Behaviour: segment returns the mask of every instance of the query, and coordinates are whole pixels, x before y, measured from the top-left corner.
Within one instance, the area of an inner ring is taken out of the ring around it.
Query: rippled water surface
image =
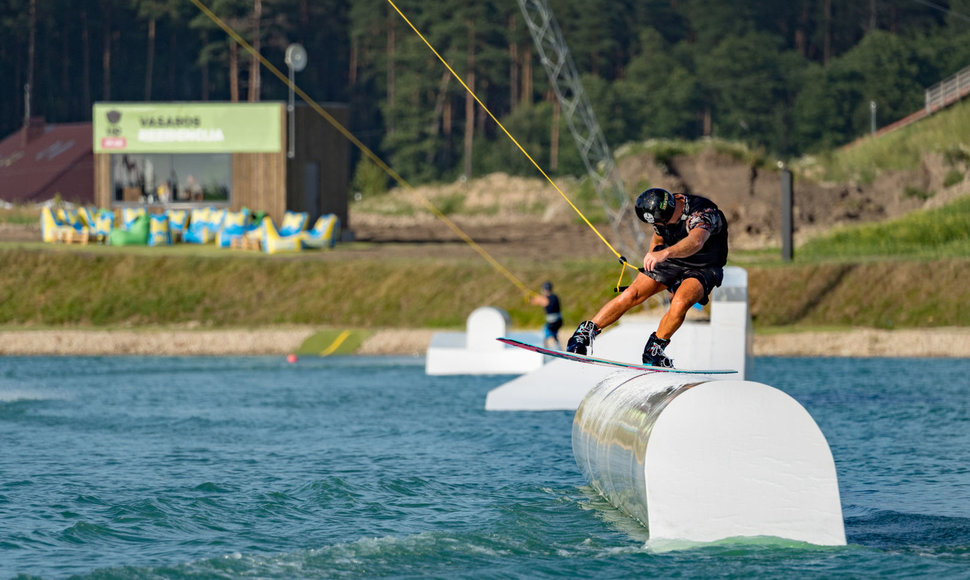
[[[837,464],[849,547],[821,548],[783,541],[729,542],[664,552],[649,544],[644,529],[591,493],[574,462],[570,444],[572,412],[484,412],[485,393],[511,377],[427,377],[420,358],[306,358],[293,365],[276,358],[0,357],[0,579],[17,576],[123,578],[534,577],[970,577],[970,360],[757,359],[753,379],[782,389],[803,404],[826,434]]]

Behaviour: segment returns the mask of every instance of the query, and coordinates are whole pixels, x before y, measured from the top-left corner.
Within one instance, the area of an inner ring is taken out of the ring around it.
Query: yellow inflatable
[[[280,235],[271,218],[267,216],[263,219],[262,224],[263,231],[262,248],[265,253],[272,254],[286,252],[300,252],[302,249],[302,232],[297,232],[291,235],[285,236]]]

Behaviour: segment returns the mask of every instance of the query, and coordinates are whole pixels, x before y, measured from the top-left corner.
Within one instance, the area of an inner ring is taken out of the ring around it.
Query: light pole
[[[870,111],[871,115],[870,124],[871,134],[875,135],[876,131],[876,117],[877,105],[874,100],[870,100]]]
[[[295,43],[288,46],[285,53],[285,61],[288,67],[289,77],[289,97],[287,106],[289,127],[288,128],[288,145],[287,157],[292,160],[295,155],[295,126],[294,73],[303,70],[307,63],[307,54],[304,48],[299,44]]]

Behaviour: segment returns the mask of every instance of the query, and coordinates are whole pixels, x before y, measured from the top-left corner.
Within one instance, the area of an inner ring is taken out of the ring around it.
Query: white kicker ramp
[[[509,346],[497,341],[498,337],[508,336],[509,316],[507,312],[499,308],[484,306],[475,309],[467,318],[466,332],[436,332],[426,352],[426,375],[493,374],[521,374],[540,368],[543,364],[543,355]],[[520,333],[515,337],[527,342],[537,342],[541,340],[539,333]]]
[[[846,541],[834,461],[825,438],[807,411],[796,401],[778,389],[760,383],[698,375],[681,375],[619,371],[607,376],[589,392],[577,410],[573,424],[572,441],[575,460],[593,487],[614,505],[648,527],[651,540],[680,540],[704,542],[737,537],[772,536],[822,545],[844,545]]]

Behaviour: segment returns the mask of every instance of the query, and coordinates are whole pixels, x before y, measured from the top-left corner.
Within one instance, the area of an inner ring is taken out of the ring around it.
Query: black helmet
[[[542,284],[542,290],[551,292],[553,287],[551,282],[547,281]]]
[[[667,222],[672,217],[675,210],[675,200],[673,194],[666,190],[661,188],[651,188],[642,192],[638,197],[635,203],[635,211],[638,218],[647,223],[652,224],[662,224]]]

